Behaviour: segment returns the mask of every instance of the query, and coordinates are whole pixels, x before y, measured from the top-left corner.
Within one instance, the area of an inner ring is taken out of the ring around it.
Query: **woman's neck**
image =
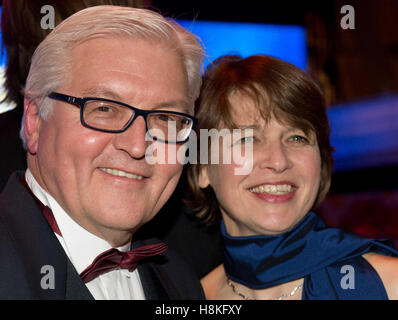
[[[220,265],[211,272],[205,277],[201,281],[206,295],[206,299],[211,300],[273,300],[282,297],[282,299],[297,300],[301,300],[302,286],[304,279],[302,278],[265,289],[255,290],[241,284],[228,279],[228,278],[223,265]],[[295,294],[292,294],[293,290]]]

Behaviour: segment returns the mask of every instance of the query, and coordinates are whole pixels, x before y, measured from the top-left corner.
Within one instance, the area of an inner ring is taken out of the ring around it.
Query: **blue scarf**
[[[266,235],[243,237],[232,237],[227,234],[224,223],[221,223],[221,231],[224,247],[224,264],[226,272],[230,279],[253,289],[263,289],[304,277],[303,299],[386,299],[387,297],[383,284],[372,267],[360,256],[371,251],[390,256],[398,256],[398,254],[391,241],[369,239],[335,228],[328,228],[322,219],[315,214],[310,212],[296,225],[288,232],[278,235],[270,236]],[[343,285],[345,272],[342,266],[352,266],[354,284],[355,288],[348,288]]]

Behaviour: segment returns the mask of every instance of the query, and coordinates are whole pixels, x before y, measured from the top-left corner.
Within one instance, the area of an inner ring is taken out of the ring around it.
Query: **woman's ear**
[[[39,134],[40,128],[40,124],[41,120],[39,114],[39,108],[35,100],[32,100],[26,97],[24,99],[24,114],[23,118],[24,128],[24,132],[27,148],[30,154],[36,154],[38,147]]]
[[[203,189],[209,186],[210,184],[210,182],[208,174],[208,168],[206,165],[202,165],[200,171],[198,181],[199,187]]]

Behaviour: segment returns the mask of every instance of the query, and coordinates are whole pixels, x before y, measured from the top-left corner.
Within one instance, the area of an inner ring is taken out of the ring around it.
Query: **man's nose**
[[[144,119],[142,116],[138,116],[126,131],[119,133],[115,134],[114,143],[115,147],[120,150],[126,151],[132,158],[137,159],[141,159],[145,157],[145,153],[147,145],[147,141],[145,140],[146,132],[146,124]]]

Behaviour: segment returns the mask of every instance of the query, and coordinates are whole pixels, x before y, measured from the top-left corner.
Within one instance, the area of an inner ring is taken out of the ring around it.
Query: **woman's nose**
[[[288,169],[292,167],[292,162],[289,155],[288,151],[281,141],[267,141],[264,146],[262,146],[260,150],[257,150],[258,153],[260,153],[259,162],[259,166],[263,169],[267,169],[271,170],[276,173],[281,173]]]

